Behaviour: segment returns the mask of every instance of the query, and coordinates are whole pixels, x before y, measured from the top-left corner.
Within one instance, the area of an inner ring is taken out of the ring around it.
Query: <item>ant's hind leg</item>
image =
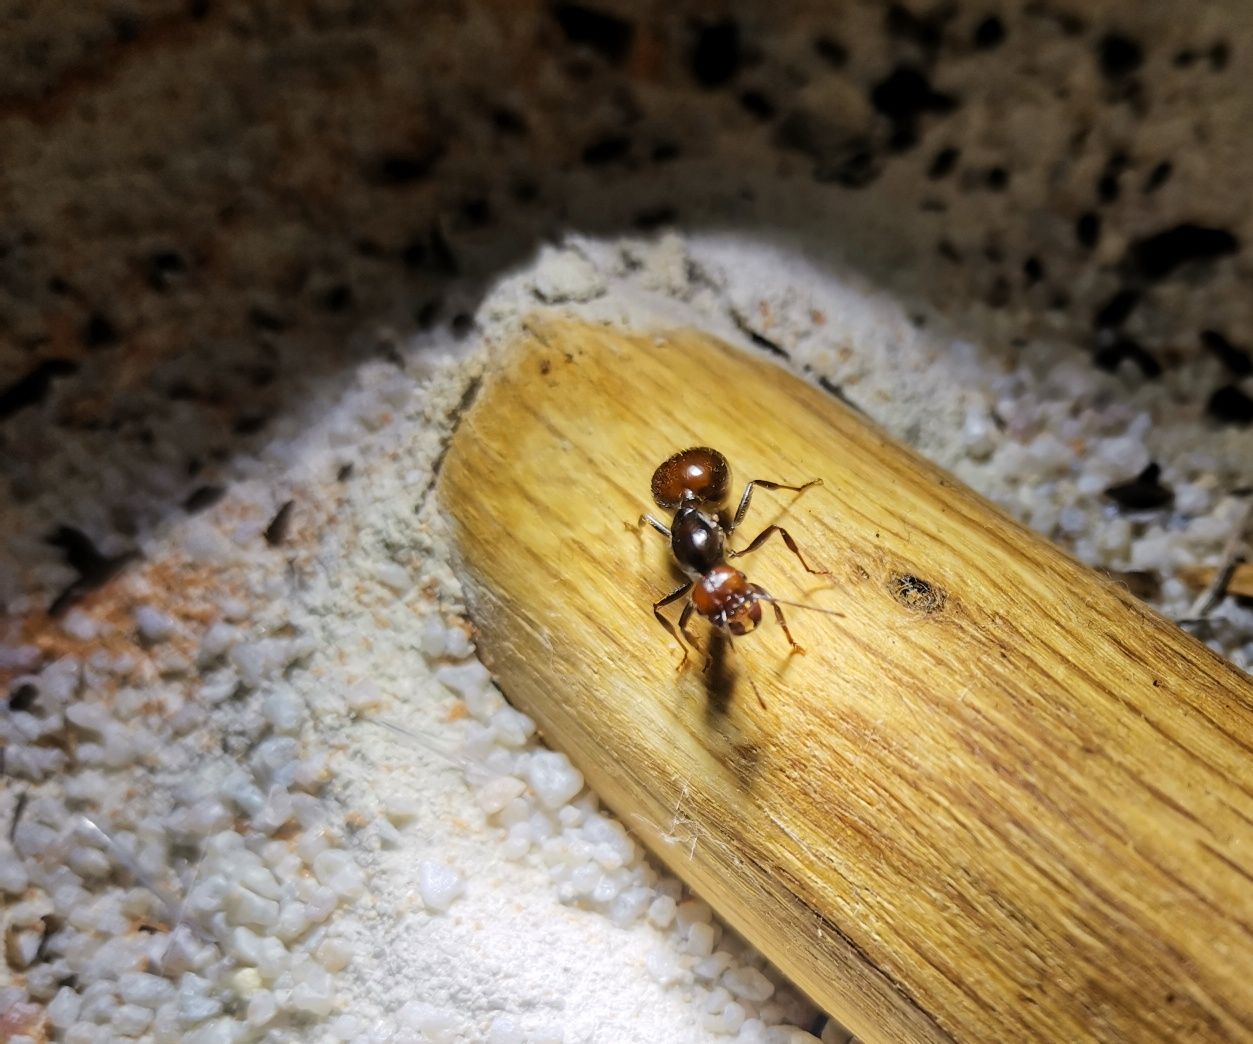
[[[683,653],[683,657],[676,670],[682,670],[689,658],[687,646],[673,624],[660,612],[661,608],[676,601],[688,593],[692,585],[692,581],[688,581],[663,598],[653,604],[652,609],[657,620],[663,627],[679,644]],[[685,615],[689,607],[685,607]]]
[[[753,489],[758,486],[771,490],[784,490],[802,493],[812,487],[823,483],[821,478],[815,478],[801,485],[792,485],[766,480],[755,479],[748,481],[728,531],[732,531],[739,526],[746,514],[751,500]]]
[[[830,570],[812,568],[806,561],[793,538],[783,527],[776,525],[770,525],[765,529],[744,548],[738,551],[729,551],[727,558],[736,558],[747,554],[757,549],[775,532],[779,534],[788,548],[798,559],[807,572],[813,574],[831,576]]]

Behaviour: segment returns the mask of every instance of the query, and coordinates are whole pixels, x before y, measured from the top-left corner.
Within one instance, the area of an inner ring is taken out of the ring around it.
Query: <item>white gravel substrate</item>
[[[61,619],[57,638],[5,646],[6,664],[46,662],[1,722],[8,784],[0,798],[0,868],[8,981],[0,996],[8,1039],[196,1041],[295,1040],[550,1042],[812,1042],[818,1013],[700,903],[647,858],[624,825],[602,810],[563,755],[543,749],[528,718],[507,706],[476,659],[442,555],[438,509],[425,495],[456,404],[482,357],[463,360],[429,342],[401,346],[395,361],[362,364],[350,389],[328,394],[282,428],[216,507],[152,536],[142,563]],[[478,316],[487,350],[541,303],[632,326],[689,322],[743,343],[745,327],[787,349],[794,365],[837,384],[854,404],[1084,560],[1109,569],[1158,571],[1164,611],[1184,615],[1191,597],[1173,570],[1216,557],[1247,501],[1232,492],[1251,480],[1248,433],[1226,434],[1175,406],[1182,376],[1139,387],[1042,338],[1007,366],[953,336],[937,313],[920,329],[892,297],[847,272],[815,267],[786,246],[724,235],[670,235],[644,241],[572,241],[550,249],[487,295]],[[1107,485],[1132,477],[1157,458],[1176,497],[1170,510],[1127,516],[1101,496]],[[1253,615],[1224,602],[1204,636],[1244,668],[1253,662]],[[679,847],[699,843],[676,808],[670,836]],[[279,507],[290,500],[288,533],[265,535]],[[823,1041],[844,1039],[829,1023]]]

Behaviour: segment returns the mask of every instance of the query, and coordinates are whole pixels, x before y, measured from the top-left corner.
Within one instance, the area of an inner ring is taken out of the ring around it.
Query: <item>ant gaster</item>
[[[649,524],[669,539],[674,558],[689,579],[652,606],[655,617],[683,649],[682,669],[689,657],[687,643],[700,652],[700,645],[686,627],[694,611],[728,636],[743,636],[758,627],[762,617],[761,602],[769,602],[793,652],[804,653],[790,631],[778,600],[726,562],[758,549],[775,532],[810,574],[830,575],[826,571],[810,567],[789,532],[781,526],[770,524],[741,550],[729,550],[727,540],[744,519],[755,487],[802,492],[822,482],[817,478],[797,486],[761,479],[749,480],[730,523],[724,521],[730,487],[730,469],[725,457],[710,447],[693,447],[672,455],[657,468],[652,477],[652,496],[659,507],[675,511],[669,527],[650,514],[641,515],[638,525]],[[660,609],[687,596],[677,629]]]

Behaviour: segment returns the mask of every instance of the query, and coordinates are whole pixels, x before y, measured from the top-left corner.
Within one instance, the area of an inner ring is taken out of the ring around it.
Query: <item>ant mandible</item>
[[[729,636],[742,636],[754,630],[762,620],[761,602],[769,602],[794,654],[805,651],[795,640],[787,624],[779,601],[726,561],[757,550],[775,532],[810,574],[830,575],[828,571],[809,566],[791,535],[781,526],[770,524],[741,550],[728,550],[727,539],[743,521],[755,488],[803,492],[823,481],[816,478],[798,486],[756,478],[747,483],[730,524],[723,522],[730,486],[730,468],[724,455],[710,447],[693,447],[674,454],[655,469],[651,485],[653,498],[659,507],[675,511],[670,527],[650,514],[641,514],[638,525],[648,524],[669,539],[675,560],[689,579],[652,606],[655,617],[684,650],[679,670],[689,661],[687,642],[699,652],[702,647],[686,628],[693,612],[710,621],[714,628]],[[678,631],[660,609],[686,596],[687,600],[679,619]]]

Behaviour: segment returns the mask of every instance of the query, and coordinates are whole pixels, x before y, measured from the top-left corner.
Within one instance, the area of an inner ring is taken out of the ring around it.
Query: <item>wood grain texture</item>
[[[454,437],[439,480],[483,654],[509,698],[538,721],[548,743],[568,753],[606,802],[682,877],[825,1008],[868,1041],[1229,1040],[1253,1038],[1253,688],[1245,676],[1116,586],[1098,578],[827,396],[776,367],[689,331],[641,335],[539,318],[486,381]],[[794,657],[773,625],[744,638],[714,675],[675,670],[679,650],[652,618],[648,604],[676,586],[664,539],[633,524],[649,502],[651,470],[673,450],[711,444],[730,458],[736,490],[750,477],[826,483],[802,496],[758,491],[738,545],[769,522],[782,522],[834,578],[811,577],[774,541],[742,561],[747,575],[779,596],[843,611],[842,619],[791,609],[790,624],[809,654]],[[743,672],[754,676],[767,706],[755,699]]]

